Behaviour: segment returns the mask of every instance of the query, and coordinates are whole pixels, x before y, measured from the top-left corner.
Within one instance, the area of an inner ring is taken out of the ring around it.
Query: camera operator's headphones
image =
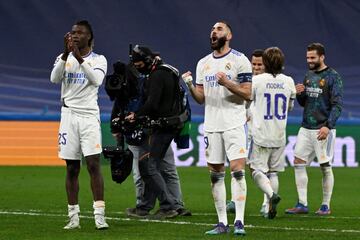
[[[149,54],[150,53],[145,53],[142,49],[141,50],[142,46],[136,45],[135,46],[132,50],[134,52],[139,55],[140,55],[140,56],[143,60],[146,65],[152,65],[152,64],[154,60],[154,56],[152,52]],[[149,51],[151,51],[150,48]],[[133,60],[132,58],[131,60]]]

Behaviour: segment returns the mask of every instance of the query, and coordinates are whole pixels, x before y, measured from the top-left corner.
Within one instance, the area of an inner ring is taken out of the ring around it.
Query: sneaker
[[[79,218],[78,214],[76,214],[72,215],[69,219],[69,222],[68,223],[63,229],[69,230],[73,229],[77,229],[79,228],[80,230],[81,226],[80,228]]]
[[[269,201],[269,207],[268,218],[270,219],[274,219],[277,213],[276,208],[281,199],[279,195],[275,193],[273,193],[273,194]]]
[[[323,204],[322,204],[320,208],[315,212],[315,214],[320,216],[329,215],[331,214],[331,210],[329,209],[327,205]]]
[[[103,230],[109,228],[109,226],[106,222],[105,220],[105,216],[103,215],[96,214],[95,217],[95,221],[96,229],[101,230]]]
[[[152,218],[157,219],[166,219],[173,218],[177,216],[178,216],[178,212],[175,210],[170,210],[172,209],[168,210],[160,209],[156,211],[152,217]]]
[[[126,215],[129,217],[141,218],[145,218],[149,216],[149,211],[138,208],[127,208],[126,211]]]
[[[213,235],[226,234],[230,232],[230,229],[228,225],[225,226],[224,223],[220,222],[216,225],[215,224],[215,228],[211,230],[205,232],[205,235]]]
[[[185,208],[179,208],[176,210],[179,216],[192,216],[192,215],[191,211]]]
[[[300,203],[296,203],[298,204],[293,208],[287,209],[285,211],[286,214],[308,214],[309,210],[308,212],[308,207]]]
[[[246,233],[244,229],[244,226],[240,220],[236,220],[235,224],[234,225],[234,235],[239,235],[243,236],[247,234]]]
[[[232,201],[228,201],[226,207],[227,212],[231,213],[235,213],[235,203]]]

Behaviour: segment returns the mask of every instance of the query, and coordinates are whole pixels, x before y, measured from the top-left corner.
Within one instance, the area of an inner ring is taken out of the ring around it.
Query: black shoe
[[[280,196],[275,193],[273,193],[273,194],[269,201],[269,207],[268,218],[270,219],[274,219],[277,213],[277,209],[276,211],[277,206],[281,199]]]
[[[156,211],[152,217],[152,218],[157,219],[163,219],[176,218],[174,217],[178,216],[178,212],[175,210],[170,210],[158,209],[160,210]]]
[[[145,218],[149,216],[149,211],[144,210],[139,208],[127,208],[126,210],[126,214],[128,217]]]
[[[192,215],[191,211],[185,208],[179,208],[176,210],[179,216],[192,216]]]

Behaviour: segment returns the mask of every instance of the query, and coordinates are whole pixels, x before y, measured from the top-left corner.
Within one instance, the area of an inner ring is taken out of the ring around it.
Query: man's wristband
[[[192,82],[187,82],[186,84],[189,90],[190,89],[191,89],[193,85]]]

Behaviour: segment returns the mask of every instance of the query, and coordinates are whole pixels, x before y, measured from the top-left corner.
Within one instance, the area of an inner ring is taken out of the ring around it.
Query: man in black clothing
[[[132,113],[126,117],[128,121],[135,121],[138,117],[147,116],[155,120],[162,118],[172,118],[179,115],[180,103],[179,99],[180,93],[178,78],[178,70],[169,65],[163,64],[160,58],[157,57],[149,48],[136,45],[132,52],[132,63],[139,72],[147,77],[144,83],[144,103],[136,113]],[[168,190],[164,179],[160,172],[159,163],[164,159],[166,152],[175,136],[178,134],[181,126],[177,124],[170,124],[168,125],[158,126],[151,129],[149,140],[148,152],[140,155],[146,156],[139,159],[139,166],[140,174],[145,183],[144,195],[150,195],[155,194],[158,198],[160,202],[160,209],[156,214],[157,217],[164,218],[171,218],[178,215],[175,204],[175,200]],[[150,211],[154,204],[146,200],[136,206],[139,212],[144,211]]]

